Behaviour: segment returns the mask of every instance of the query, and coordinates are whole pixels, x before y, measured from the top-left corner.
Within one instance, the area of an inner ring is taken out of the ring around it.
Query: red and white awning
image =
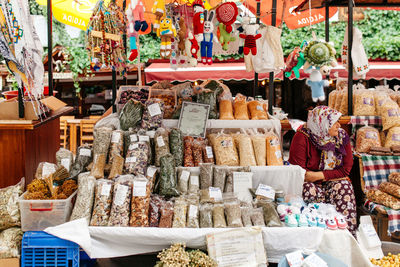
[[[235,63],[215,63],[211,65],[206,65],[200,64],[196,67],[172,69],[169,63],[153,63],[148,67],[145,70],[146,83],[150,83],[163,80],[178,81],[180,82],[213,79],[218,80],[254,80],[254,72],[247,72],[243,62],[237,62]],[[370,70],[367,74],[366,79],[374,79],[378,80],[387,79],[400,79],[400,62],[370,62]],[[330,77],[334,78],[333,74],[337,72],[339,77],[344,78],[348,78],[348,73],[340,63],[336,68],[332,69]],[[269,78],[269,73],[259,74],[259,80],[263,80]],[[310,76],[300,69],[300,79],[305,79]],[[283,72],[275,75],[275,79],[283,80]],[[290,78],[293,79],[294,75]]]

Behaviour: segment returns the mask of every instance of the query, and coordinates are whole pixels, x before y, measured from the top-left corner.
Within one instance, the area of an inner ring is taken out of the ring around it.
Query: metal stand
[[[113,113],[117,112],[115,103],[116,99],[116,95],[117,89],[116,91],[117,86],[117,82],[116,71],[114,67],[112,67],[112,107]]]
[[[353,115],[353,104],[352,106],[353,100],[353,67],[352,54],[353,32],[353,1],[348,1],[348,63],[348,114],[349,116]]]
[[[24,94],[23,90],[23,86],[18,88],[18,106],[19,114],[19,118],[24,118],[24,105],[23,96]]]
[[[47,15],[48,43],[48,80],[49,96],[53,96],[53,74],[52,55],[52,0],[47,0]]]
[[[258,95],[259,88],[258,83],[258,73],[256,72],[255,71],[253,85],[252,95],[254,98],[257,94]],[[260,7],[261,3],[260,0],[257,0],[256,20],[257,25],[260,21]]]
[[[270,72],[269,77],[269,89],[268,106],[268,110],[271,115],[272,113],[272,108],[274,104],[274,73],[272,72]],[[273,0],[272,3],[272,20],[271,22],[272,26],[276,26],[276,16],[277,0]]]

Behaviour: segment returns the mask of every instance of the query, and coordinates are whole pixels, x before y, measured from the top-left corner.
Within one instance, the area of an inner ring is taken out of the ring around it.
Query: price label
[[[191,218],[196,218],[198,215],[198,206],[194,205],[190,205],[189,208],[188,216]]]
[[[261,111],[263,111],[263,107],[261,105],[257,105],[256,108],[256,110]]]
[[[127,196],[128,190],[129,190],[129,186],[118,184],[114,199],[114,203],[118,206],[122,205],[124,203]]]
[[[188,171],[184,171],[186,170],[182,171],[180,178],[182,180],[185,182],[186,182],[188,181],[190,176],[190,172]]]
[[[130,134],[130,142],[137,142],[138,140],[138,136],[136,134],[132,134],[131,136]]]
[[[50,163],[46,162],[43,164],[42,171],[42,177],[48,176],[52,174],[56,171],[54,165]]]
[[[281,159],[282,157],[281,151],[279,150],[275,152],[276,157],[277,159]]]
[[[111,184],[109,183],[102,183],[101,195],[104,196],[109,196],[110,194],[111,188]]]
[[[256,191],[256,195],[264,196],[265,197],[271,199],[275,199],[275,190],[271,187],[267,185],[261,184],[260,183]]]
[[[307,257],[306,258],[303,262],[303,266],[304,265],[311,267],[326,267],[328,266],[326,262],[324,260],[314,253],[313,253]]]
[[[133,188],[133,196],[138,197],[142,197],[146,196],[146,191],[147,181],[134,181]]]
[[[206,146],[206,150],[207,158],[213,158],[213,151],[211,146]]]
[[[162,136],[160,136],[156,138],[158,147],[162,147],[166,145],[165,144],[164,140]]]
[[[194,176],[190,176],[190,184],[195,186],[199,186],[199,176],[197,175],[192,175]]]
[[[159,115],[161,115],[161,111],[160,106],[158,103],[156,103],[149,105],[148,108],[149,113],[151,117]]]
[[[86,148],[82,148],[81,150],[80,148],[80,154],[81,156],[85,156],[90,157],[91,155],[91,150]]]
[[[147,168],[147,176],[150,177],[154,177],[155,173],[157,172],[157,168],[151,166]]]
[[[121,136],[122,135],[118,132],[114,132],[112,133],[112,137],[111,141],[112,143],[116,143],[120,142]]]
[[[209,194],[210,198],[211,198],[217,201],[222,200],[222,193],[220,189],[221,188],[210,187],[209,190]]]
[[[65,158],[61,159],[61,165],[65,167],[69,173],[70,169],[70,166],[71,160],[68,158]]]
[[[148,136],[139,136],[139,142],[149,142],[150,141],[150,137]]]
[[[302,264],[304,260],[304,258],[301,252],[302,251],[297,251],[290,253],[286,254],[286,258],[289,264],[289,266],[294,267],[300,267]]]
[[[136,157],[130,157],[126,158],[126,161],[124,162],[129,163],[134,163],[138,160],[137,159]]]
[[[134,144],[130,144],[129,149],[130,150],[138,149],[138,144],[136,143],[132,143]]]

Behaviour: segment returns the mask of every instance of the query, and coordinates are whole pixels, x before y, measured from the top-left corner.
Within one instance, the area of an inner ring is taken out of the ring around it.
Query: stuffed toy
[[[184,64],[186,60],[184,59],[185,55],[186,42],[187,30],[187,29],[184,17],[182,15],[179,19],[178,26],[179,26],[179,30],[177,34],[178,36],[178,51],[180,60],[180,64]]]
[[[220,4],[216,9],[216,14],[217,20],[221,23],[225,25],[226,31],[226,32],[231,33],[233,29],[231,25],[235,22],[238,15],[238,10],[237,5],[233,2],[227,2]]]
[[[240,14],[237,18],[237,20],[241,22],[241,26],[238,27],[237,30],[240,33],[238,34],[244,33],[244,31],[243,26],[246,25],[250,24],[250,17],[242,17]],[[244,39],[240,38],[239,43],[239,47],[238,52],[239,54],[243,54]]]
[[[129,56],[129,60],[132,61],[136,59],[138,52],[136,43],[136,39],[138,36],[138,32],[141,31],[143,32],[147,30],[148,26],[147,22],[144,19],[144,13],[145,9],[143,4],[141,0],[132,0],[127,9],[126,10],[126,15],[128,20],[127,31],[127,35],[130,39],[130,47],[131,51]]]
[[[152,9],[152,13],[156,16],[155,20],[153,24],[153,28],[157,35],[159,36],[159,32],[158,30],[160,26],[160,21],[163,16],[164,16],[165,12],[165,1],[163,0],[156,0],[153,5]]]
[[[195,0],[192,5],[193,7],[194,12],[193,19],[193,33],[197,41],[199,42],[203,41],[204,24],[205,20],[204,15],[204,6],[202,0]]]
[[[188,32],[188,37],[186,40],[186,45],[185,43],[186,49],[186,53],[189,59],[189,65],[193,67],[197,66],[197,62],[199,47],[197,40],[194,37],[191,31]]]
[[[285,76],[288,78],[294,73],[297,80],[300,76],[299,69],[304,65],[305,61],[303,52],[302,52],[300,47],[295,47],[295,49],[291,52],[287,58],[286,63],[286,67],[284,71],[285,72]]]
[[[201,53],[202,63],[205,64],[211,65],[212,63],[212,56],[213,42],[214,40],[217,44],[218,42],[218,38],[213,34],[214,26],[212,23],[213,18],[215,13],[213,10],[209,12],[205,9],[204,14],[205,19],[204,26],[203,40],[201,43]]]
[[[226,27],[224,24],[220,23],[218,26],[219,32],[219,41],[221,44],[223,50],[227,51],[229,48],[229,42],[234,41],[237,39],[230,34],[230,33],[226,31]]]
[[[244,50],[244,55],[248,55],[250,52],[253,56],[257,54],[257,50],[256,41],[257,39],[261,38],[261,34],[257,34],[257,30],[259,29],[259,25],[257,24],[245,24],[244,26],[243,24],[244,33],[239,34],[240,38],[244,39],[244,45],[243,52]]]
[[[312,68],[307,70],[307,72],[311,70],[310,77],[306,80],[306,84],[311,87],[312,94],[312,98],[314,102],[320,101],[324,101],[325,99],[324,87],[325,87],[329,86],[329,82],[326,80],[322,80],[322,75],[319,69],[312,69]]]
[[[161,37],[161,43],[160,52],[161,58],[170,58],[171,54],[171,45],[172,37],[173,39],[176,35],[176,29],[172,22],[172,19],[168,17],[163,17],[160,21],[160,26],[157,30],[157,35]]]
[[[144,32],[147,30],[148,26],[147,22],[144,19],[144,15],[145,9],[143,4],[141,0],[132,0],[130,4],[132,15],[134,19],[134,27],[135,31],[139,32],[140,31]]]
[[[334,67],[338,64],[335,58],[336,51],[333,46],[329,43],[322,41],[313,40],[305,47],[304,52],[304,57],[306,61],[304,65],[304,69],[309,69],[310,66],[317,67],[327,66],[330,65]]]

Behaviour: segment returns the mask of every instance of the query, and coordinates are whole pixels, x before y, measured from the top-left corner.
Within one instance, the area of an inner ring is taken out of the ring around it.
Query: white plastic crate
[[[19,202],[20,209],[21,215],[21,225],[22,231],[41,231],[48,227],[59,225],[64,223],[68,221],[73,207],[73,202],[77,193],[76,190],[68,199],[54,200],[25,200],[24,197],[27,192],[26,192],[20,197]]]

